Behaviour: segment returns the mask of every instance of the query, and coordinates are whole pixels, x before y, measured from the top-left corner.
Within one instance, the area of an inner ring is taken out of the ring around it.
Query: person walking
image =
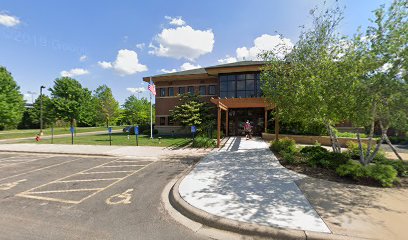
[[[244,125],[244,131],[246,136],[246,140],[253,138],[251,137],[252,127],[248,119]]]

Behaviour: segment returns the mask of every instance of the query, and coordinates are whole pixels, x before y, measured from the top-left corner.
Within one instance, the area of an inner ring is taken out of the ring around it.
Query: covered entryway
[[[241,135],[242,125],[246,120],[250,120],[253,125],[255,134],[259,134],[260,135],[262,131],[266,132],[267,127],[268,115],[268,111],[274,108],[274,104],[269,104],[262,98],[227,98],[223,99],[219,98],[211,98],[211,102],[217,105],[217,147],[221,147],[220,146],[221,139],[222,111],[225,111],[225,135],[227,136],[232,135],[236,136]],[[278,122],[279,121],[275,121],[275,130],[279,131]],[[264,129],[259,129],[261,125]],[[263,120],[263,124],[259,122]]]

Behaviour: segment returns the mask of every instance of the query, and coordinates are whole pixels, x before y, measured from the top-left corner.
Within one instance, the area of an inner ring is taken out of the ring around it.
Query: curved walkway
[[[267,226],[326,233],[331,232],[327,226],[307,200],[294,181],[301,179],[305,177],[288,170],[280,165],[277,159],[269,150],[266,142],[257,139],[247,141],[243,138],[231,138],[220,151],[214,151],[208,155],[182,180],[179,186],[180,196],[191,205],[211,214],[233,220]]]

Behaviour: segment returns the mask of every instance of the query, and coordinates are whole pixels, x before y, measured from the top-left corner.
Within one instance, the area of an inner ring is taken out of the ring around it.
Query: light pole
[[[42,110],[43,106],[42,91],[43,88],[44,90],[45,86],[41,86],[40,89],[40,136],[44,135],[43,134],[43,114]]]

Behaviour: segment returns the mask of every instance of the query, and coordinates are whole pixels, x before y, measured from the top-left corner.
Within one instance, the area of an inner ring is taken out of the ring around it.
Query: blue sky
[[[146,89],[147,85],[142,82],[142,77],[201,66],[208,66],[245,59],[255,59],[258,49],[271,47],[277,39],[273,36],[278,33],[283,34],[289,43],[295,43],[299,34],[299,26],[310,24],[309,10],[314,6],[323,4],[322,0],[249,0],[163,1],[134,1],[130,0],[112,1],[103,0],[95,1],[72,0],[66,1],[45,0],[37,1],[15,0],[1,0],[0,5],[0,65],[5,66],[13,75],[29,103],[31,99],[26,92],[30,91],[38,93],[41,85],[52,88],[54,80],[62,75],[71,76],[80,81],[83,86],[93,91],[100,85],[105,84],[112,88],[114,96],[122,104],[127,97],[134,94],[140,97],[148,95],[147,91],[136,94],[138,88]],[[340,29],[343,34],[350,35],[356,32],[358,26],[366,27],[369,23],[368,19],[373,17],[372,11],[382,4],[391,0],[340,0],[340,5],[346,6],[345,17]],[[330,6],[335,1],[328,0]]]

